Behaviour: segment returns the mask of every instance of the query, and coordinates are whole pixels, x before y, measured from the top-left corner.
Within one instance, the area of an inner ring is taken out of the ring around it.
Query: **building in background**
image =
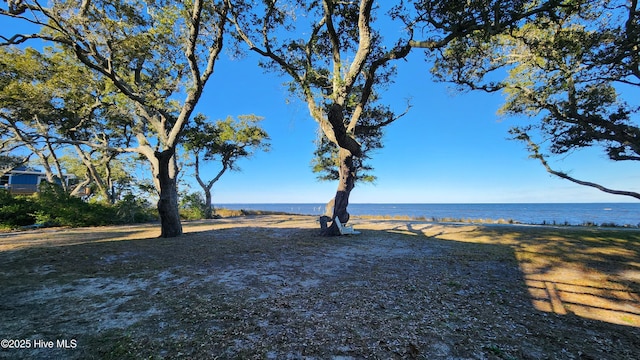
[[[0,188],[3,188],[9,191],[13,194],[20,194],[29,195],[37,192],[42,181],[47,181],[46,176],[44,172],[23,166],[22,166],[9,171],[0,178]],[[75,176],[70,174],[63,175],[63,179],[68,186],[71,179],[75,179]],[[58,182],[62,180],[57,179]]]

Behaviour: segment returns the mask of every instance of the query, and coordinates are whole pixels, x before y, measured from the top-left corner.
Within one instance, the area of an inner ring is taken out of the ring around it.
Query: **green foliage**
[[[185,195],[181,197],[180,204],[180,215],[182,219],[189,220],[194,220],[201,219],[205,218],[207,207],[205,201],[200,193],[193,192]]]
[[[609,189],[598,184],[574,178],[560,171],[553,170],[546,161],[540,145],[544,143],[551,154],[570,154],[577,149],[588,147],[601,148],[612,161],[640,160],[640,124],[637,119],[640,111],[635,94],[640,86],[640,53],[637,46],[640,41],[639,10],[637,2],[618,0],[595,1],[571,1],[543,4],[536,16],[530,16],[516,26],[488,39],[477,32],[451,42],[436,62],[433,71],[439,79],[453,82],[467,89],[481,89],[487,91],[503,90],[506,100],[499,112],[504,115],[526,117],[531,121],[526,125],[511,129],[512,138],[526,143],[532,158],[539,159],[549,173],[581,185],[590,186],[609,193],[640,198],[639,193]]]
[[[9,192],[3,189],[0,189],[0,227],[7,227],[12,228],[34,224],[36,220],[35,213],[37,210],[37,205],[27,197],[12,196]]]
[[[223,120],[218,120],[214,123],[208,122],[206,117],[200,114],[194,118],[193,123],[184,130],[184,136],[183,145],[186,151],[192,154],[196,160],[193,164],[196,178],[207,200],[202,200],[204,213],[200,214],[200,207],[192,206],[190,210],[182,208],[180,212],[183,218],[208,218],[212,217],[211,196],[211,188],[227,170],[238,171],[237,161],[243,158],[248,158],[258,151],[269,151],[270,147],[268,134],[258,125],[263,118],[255,115],[240,115],[237,120],[230,116]],[[200,162],[201,158],[206,161],[218,161],[220,166],[217,174],[212,178],[206,180],[201,177],[202,172]]]
[[[58,184],[42,183],[39,192],[36,196],[39,209],[36,213],[37,222],[61,226],[91,226],[106,225],[112,223],[114,216],[113,208],[95,203],[93,204],[82,201],[82,199],[70,195],[61,188]]]
[[[627,58],[619,57],[614,64],[601,50],[609,48],[613,53],[622,51],[611,47],[611,40],[615,33],[609,19],[584,14],[569,14],[560,24],[549,21],[532,23],[515,33],[510,41],[512,45],[512,56],[519,58],[517,65],[512,68],[505,83],[506,102],[501,111],[510,115],[539,116],[540,121],[528,129],[537,129],[545,138],[551,139],[549,148],[552,153],[563,154],[582,147],[602,146],[611,160],[640,160],[640,147],[637,142],[640,128],[634,118],[638,109],[624,101],[616,83],[627,82],[637,86],[640,73],[620,75],[611,69],[628,66],[625,61],[638,62],[632,55]],[[597,21],[600,25],[594,29],[590,22]]]
[[[371,157],[374,151],[383,147],[382,143],[383,129],[384,125],[394,121],[396,116],[388,107],[380,105],[375,107],[367,108],[360,118],[360,125],[355,128],[355,137],[362,149],[362,156],[354,158],[354,166],[356,174],[356,181],[373,183],[377,178],[372,174],[374,169],[367,162]],[[319,133],[319,137],[316,141],[316,149],[311,163],[313,172],[317,174],[317,179],[321,181],[333,181],[339,179],[339,149],[337,145],[329,140],[324,134]],[[352,111],[348,106],[346,111]]]
[[[114,206],[116,217],[116,222],[128,224],[149,222],[158,218],[157,210],[146,200],[143,198],[134,196],[133,194],[127,194],[119,201]]]
[[[107,91],[104,79],[99,79],[65,52],[57,48],[46,48],[39,52],[29,48],[0,47],[0,82],[6,86],[0,88],[0,151],[26,152],[37,157],[50,179],[54,164],[61,164],[67,173],[74,174],[86,184],[90,182],[93,191],[103,198],[109,198],[110,185],[114,179],[118,184],[126,184],[126,172],[115,158],[118,153],[112,149],[127,144],[129,129],[123,119],[132,117],[125,106],[113,106],[114,93]]]
[[[237,120],[230,116],[223,120],[218,120],[214,123],[208,122],[205,116],[199,115],[194,118],[192,125],[185,129],[183,144],[186,150],[192,152],[197,156],[202,155],[204,160],[219,160],[223,167],[233,170],[238,170],[236,163],[239,159],[250,157],[258,150],[268,151],[270,147],[268,134],[258,124],[264,118],[254,115],[240,115]]]
[[[78,68],[86,72],[100,87],[87,86],[99,96],[89,96],[89,101],[74,102],[80,109],[90,109],[88,116],[70,116],[73,121],[61,126],[66,134],[64,141],[71,139],[76,144],[75,134],[83,134],[82,143],[92,148],[115,153],[129,152],[143,155],[151,166],[158,191],[176,192],[174,175],[178,174],[175,161],[166,161],[175,155],[183,130],[188,123],[210,77],[221,52],[227,31],[229,3],[224,1],[185,2],[151,1],[142,2],[125,0],[74,2],[55,0],[47,3],[29,6],[29,12],[0,9],[0,17],[9,16],[39,29],[27,35],[10,33],[0,37],[0,46],[21,44],[32,39],[39,39],[55,46],[53,53],[70,62],[82,64]],[[181,232],[177,204],[161,196],[158,205],[162,210],[162,237],[180,236]],[[81,90],[85,84],[80,76],[69,82]],[[103,116],[108,111],[114,111],[123,116]],[[70,105],[59,108],[75,115]],[[70,87],[64,85],[56,87],[63,93]],[[0,90],[5,87],[0,81]],[[45,129],[56,129],[52,125]]]
[[[36,225],[47,226],[68,226],[72,227],[85,226],[95,226],[130,223],[141,223],[157,219],[157,211],[145,200],[129,194],[120,201],[114,205],[103,203],[88,203],[77,197],[69,195],[58,184],[41,183],[40,192],[32,196],[13,196],[7,191],[0,189],[0,227],[14,228],[24,226]]]
[[[24,164],[28,159],[28,157],[20,157],[12,155],[4,155],[0,154],[0,176],[3,175],[3,172],[7,172],[14,168]],[[1,140],[0,143],[1,146]]]
[[[372,154],[367,152],[381,147],[381,129],[398,118],[389,107],[380,105],[378,95],[392,84],[396,71],[393,62],[405,58],[410,50],[409,40],[413,37],[415,14],[407,11],[408,6],[365,0],[357,2],[336,2],[298,1],[294,7],[290,2],[264,1],[259,5],[238,13],[232,21],[236,22],[239,34],[251,49],[263,57],[262,68],[288,75],[287,85],[291,94],[302,99],[308,106],[311,117],[318,122],[322,134],[318,139],[312,167],[320,180],[334,180],[344,176],[340,181],[352,183],[351,176],[337,171],[339,148],[349,151],[349,174],[356,172],[359,181],[373,181],[372,168],[364,163]],[[384,17],[384,26],[379,22]],[[383,32],[390,36],[386,39]]]
[[[314,157],[311,162],[313,172],[317,174],[317,179],[321,181],[334,181],[339,179],[339,149],[337,145],[329,140],[323,134],[319,134],[319,139],[316,140],[316,149],[314,152]],[[356,181],[373,183],[377,178],[371,174],[374,168],[364,162],[371,158],[368,149],[374,150],[381,147],[381,145],[374,147],[365,147],[362,157],[354,158],[354,166],[356,173]],[[373,138],[364,137],[360,137],[362,145],[372,145],[368,142]]]
[[[94,196],[91,197],[91,201],[111,201],[111,197],[113,192],[121,194],[131,191],[141,180],[134,179],[135,165],[140,163],[140,160],[133,156],[128,154],[119,154],[117,158],[114,154],[106,154],[95,151],[89,151],[82,154],[84,160],[80,158],[77,154],[68,153],[67,155],[60,157],[60,162],[66,170],[67,173],[75,175],[78,180],[84,178],[91,182],[83,188],[89,188]]]

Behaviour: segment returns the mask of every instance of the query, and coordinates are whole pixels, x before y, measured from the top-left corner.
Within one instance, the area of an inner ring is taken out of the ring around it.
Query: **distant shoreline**
[[[379,215],[356,215],[351,218],[351,221],[357,220],[365,222],[370,221],[407,221],[415,223],[428,223],[448,225],[473,225],[490,226],[539,227],[565,229],[601,228],[606,229],[620,229],[639,230],[640,226],[609,224],[600,225],[596,224],[579,224],[575,225],[567,224],[555,224],[549,223],[541,224],[516,222],[502,219],[495,220],[491,219],[437,219],[413,218],[406,216],[394,216],[394,217]],[[296,216],[315,217],[314,215],[256,210],[240,210],[236,211],[223,208],[216,211],[227,213],[222,217],[259,216],[284,215]],[[193,220],[189,222],[203,221],[201,220]]]
[[[389,204],[385,203],[377,204],[362,204],[354,203],[349,205],[349,213],[354,217],[364,217],[380,219],[419,220],[426,221],[448,223],[513,224],[603,227],[624,227],[637,228],[640,224],[640,203],[519,203],[491,204]],[[325,205],[316,203],[270,203],[242,204],[219,204],[214,207],[247,212],[277,213],[321,216],[325,211]]]

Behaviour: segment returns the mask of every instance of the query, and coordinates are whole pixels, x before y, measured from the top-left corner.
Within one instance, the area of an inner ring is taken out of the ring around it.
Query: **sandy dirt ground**
[[[0,334],[3,341],[0,358],[87,359],[165,358],[206,359],[637,359],[640,349],[640,231],[624,229],[560,228],[535,226],[447,224],[401,220],[353,219],[352,224],[360,235],[327,238],[319,236],[315,217],[271,215],[189,222],[184,225],[185,235],[176,239],[158,239],[158,225],[65,229],[43,229],[0,234]]]

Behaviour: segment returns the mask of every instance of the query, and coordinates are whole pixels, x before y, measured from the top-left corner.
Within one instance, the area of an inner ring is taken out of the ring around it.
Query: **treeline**
[[[349,221],[348,200],[357,182],[375,179],[369,159],[374,149],[382,148],[384,129],[410,111],[410,101],[405,106],[384,99],[399,72],[397,64],[419,51],[435,81],[451,83],[463,91],[501,92],[506,98],[499,112],[502,116],[526,118],[524,124],[510,129],[511,138],[522,142],[531,156],[554,176],[612,194],[640,198],[636,189],[615,189],[556,169],[549,156],[564,157],[585,148],[600,148],[611,161],[640,161],[639,107],[635,95],[640,84],[640,7],[638,1],[607,0],[469,1],[416,0],[408,1],[255,1],[165,2],[147,1],[81,2],[50,0],[47,5],[32,1],[0,1],[0,17],[4,23],[0,35],[0,154],[23,165],[37,157],[51,183],[59,162],[55,151],[72,151],[87,169],[81,179],[104,198],[113,198],[112,163],[124,155],[145,163],[157,195],[162,238],[181,236],[179,182],[181,150],[191,151],[198,182],[206,196],[223,171],[238,169],[233,160],[267,148],[268,135],[257,127],[257,116],[240,119],[239,128],[231,121],[222,121],[214,126],[195,110],[208,97],[226,91],[223,81],[207,88],[225,48],[233,60],[248,52],[260,57],[256,65],[277,75],[289,94],[306,104],[309,116],[317,123],[319,135],[313,168],[324,179],[338,181],[326,235],[339,234],[336,218],[341,225]],[[219,160],[222,171],[211,180],[198,177],[200,161]],[[630,175],[624,173],[615,176],[627,181]]]

